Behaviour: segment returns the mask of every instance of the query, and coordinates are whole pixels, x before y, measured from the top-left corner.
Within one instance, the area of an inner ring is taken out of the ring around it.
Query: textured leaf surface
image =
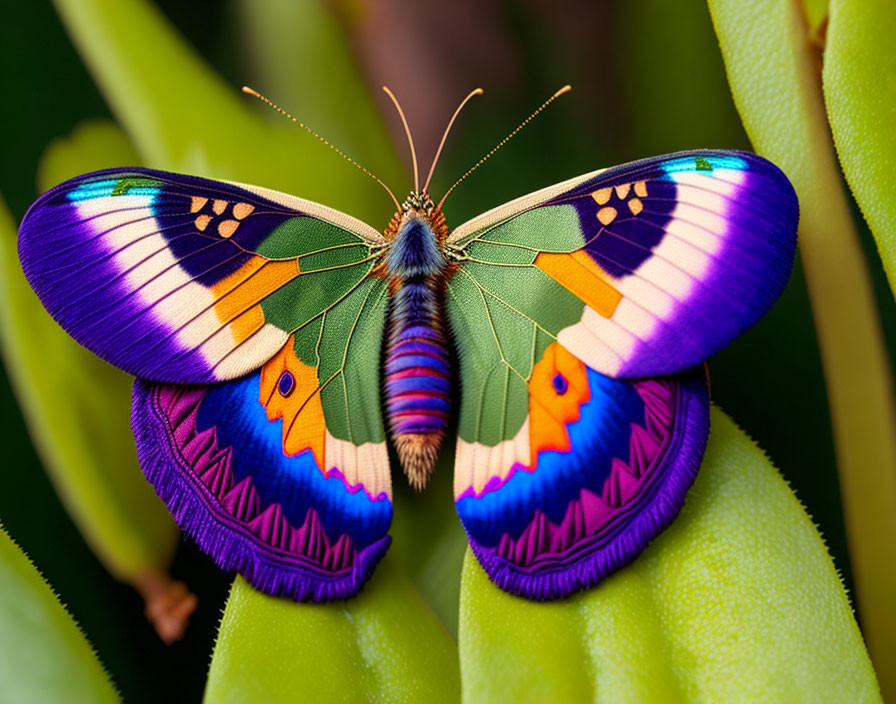
[[[291,0],[271,0],[261,3],[250,0],[238,0],[235,4],[239,25],[244,32],[246,61],[253,67],[258,90],[293,113],[301,105],[301,119],[343,150],[369,168],[388,184],[408,184],[409,176],[399,165],[379,107],[387,107],[385,94],[377,90],[375,98],[353,48],[348,41],[334,4],[323,2],[295,2]],[[270,111],[268,117],[273,124],[283,119]],[[357,176],[345,171],[345,180],[353,180]],[[338,87],[334,83],[333,76],[338,76]],[[372,186],[372,195],[378,195]]]
[[[68,509],[91,546],[110,571],[120,578],[132,580],[143,572],[164,568],[171,556],[177,534],[175,524],[140,472],[129,424],[132,378],[103,362],[75,342],[50,318],[25,280],[16,251],[16,227],[4,204],[0,204],[0,327],[3,356],[30,431],[45,466]],[[61,156],[58,169],[64,168]]]
[[[118,166],[140,166],[141,160],[131,141],[123,130],[111,120],[86,120],[75,127],[70,134],[64,137],[58,137],[49,143],[41,156],[37,173],[37,184],[38,192],[43,193],[61,182],[88,172]]]
[[[0,527],[0,684],[0,701],[35,704],[60,702],[100,704],[120,700],[85,637],[39,573],[6,533]]]
[[[734,99],[755,150],[778,165],[792,181],[800,202],[799,246],[824,368],[853,573],[865,637],[879,670],[883,690],[890,697],[896,696],[896,671],[890,666],[896,656],[896,564],[891,557],[896,553],[896,414],[891,373],[869,274],[836,160],[823,103],[817,53],[812,46],[801,6],[791,0],[708,0]]]
[[[264,701],[273,704],[297,701],[338,702],[451,702],[460,699],[456,644],[391,558],[387,557],[360,595],[348,601],[325,604],[305,604],[267,596],[251,588],[242,578],[236,578],[221,624],[218,642],[212,659],[205,701],[215,703]]]
[[[494,587],[468,551],[462,581],[460,648],[465,702],[515,701],[686,702],[707,701],[826,701],[879,702],[875,677],[839,577],[813,524],[768,459],[725,414],[713,409],[711,437],[703,465],[679,518],[631,565],[592,590],[563,601],[541,604],[513,597]]]
[[[844,174],[876,240],[892,288],[896,286],[896,145],[896,53],[891,45],[896,26],[896,4],[888,0],[832,0],[824,54],[823,87],[831,128]]]
[[[336,156],[328,148],[285,119],[274,120],[270,110],[221,80],[177,34],[159,10],[144,0],[85,0],[81,2],[57,0],[54,4],[82,56],[113,111],[135,143],[147,166],[252,184],[283,191],[334,207],[372,223],[386,222],[393,208],[387,196],[369,179]],[[352,104],[369,102],[369,95],[353,93]],[[306,61],[321,67],[324,58],[308,54]],[[292,113],[302,115],[302,105],[284,105]],[[351,112],[341,116],[347,122],[355,118]],[[398,170],[394,162],[386,166]]]

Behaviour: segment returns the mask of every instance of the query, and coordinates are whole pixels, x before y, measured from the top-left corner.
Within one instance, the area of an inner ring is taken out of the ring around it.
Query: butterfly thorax
[[[405,203],[404,212],[395,216],[385,234],[391,240],[384,271],[390,278],[390,308],[385,354],[385,386],[386,408],[392,438],[409,481],[417,489],[424,488],[432,472],[451,412],[452,365],[449,347],[442,315],[444,280],[448,264],[441,245],[447,233],[443,218],[427,196],[412,195]]]

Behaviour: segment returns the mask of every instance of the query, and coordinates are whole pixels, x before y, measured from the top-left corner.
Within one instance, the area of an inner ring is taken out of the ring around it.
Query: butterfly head
[[[416,213],[431,217],[436,208],[435,204],[427,192],[423,192],[411,191],[401,205],[402,215],[406,215],[412,213]]]

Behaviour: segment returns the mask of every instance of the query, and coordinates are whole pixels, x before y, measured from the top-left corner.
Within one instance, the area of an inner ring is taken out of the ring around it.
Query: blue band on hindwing
[[[387,532],[391,521],[392,507],[387,499],[371,501],[363,490],[352,493],[347,492],[343,483],[337,479],[325,479],[310,450],[306,450],[293,457],[283,455],[282,420],[269,421],[259,401],[259,375],[251,375],[243,380],[210,388],[199,412],[198,425],[200,430],[215,427],[220,445],[232,447],[234,472],[238,481],[249,475],[263,504],[281,502],[285,517],[294,525],[301,525],[309,508],[316,508],[326,533],[334,538],[346,532],[358,545],[366,545]]]
[[[456,502],[458,514],[470,535],[483,545],[496,545],[504,533],[517,538],[528,525],[536,509],[543,511],[552,522],[560,524],[570,503],[584,487],[600,495],[610,471],[612,458],[628,458],[631,422],[644,422],[644,403],[630,384],[614,380],[589,369],[588,378],[592,397],[582,406],[580,420],[567,425],[571,447],[569,452],[546,450],[539,452],[535,471],[516,471],[499,490],[488,493],[480,498],[468,496]]]

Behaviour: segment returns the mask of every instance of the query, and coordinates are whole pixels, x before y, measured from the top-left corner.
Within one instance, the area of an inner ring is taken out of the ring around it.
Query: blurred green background
[[[428,1],[409,6],[395,2],[333,4],[401,155],[406,154],[400,124],[378,86],[386,82],[403,102],[425,171],[441,131],[458,100],[475,86],[485,90],[460,119],[434,179],[433,192],[439,194],[543,100],[566,82],[574,87],[455,193],[445,209],[451,226],[518,195],[596,168],[660,153],[699,147],[750,148],[731,98],[706,4],[700,0],[621,3],[565,0],[489,3],[461,0],[448,6]],[[181,541],[172,571],[201,597],[185,639],[165,647],[143,617],[140,596],[108,575],[86,546],[61,505],[36,456],[6,377],[0,388],[5,455],[0,520],[43,573],[85,631],[128,702],[200,700],[215,632],[230,580],[189,542]],[[800,262],[782,299],[758,326],[710,362],[713,399],[766,450],[817,523],[849,590],[852,586],[822,371]],[[111,116],[48,1],[28,3],[5,3],[0,11],[0,52],[5,98],[0,117],[0,190],[18,221],[36,196],[36,166],[46,145],[85,120]],[[257,59],[243,40],[240,3],[162,1],[157,4],[184,36],[236,91],[246,82],[265,93],[267,86],[256,82]],[[868,230],[856,212],[856,220],[870,265],[890,350],[895,349],[896,309]],[[341,79],[328,65],[297,68],[319,74],[327,95],[302,94],[303,105],[338,102]],[[313,109],[296,115],[339,145],[338,136],[314,119]],[[287,109],[299,109],[290,95],[269,94]],[[384,227],[391,211],[384,196],[381,221],[370,224]],[[346,164],[345,180],[366,178]],[[389,184],[399,196],[411,186],[406,182]],[[397,500],[414,501],[412,494],[402,491]],[[378,163],[363,163],[376,174]]]

